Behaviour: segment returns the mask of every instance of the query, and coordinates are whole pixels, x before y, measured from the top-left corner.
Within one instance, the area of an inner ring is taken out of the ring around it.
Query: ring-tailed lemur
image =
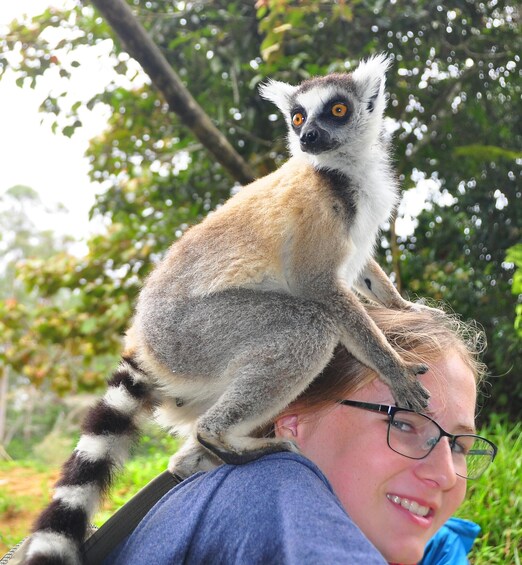
[[[120,365],[110,381],[108,391],[88,415],[78,445],[64,467],[53,500],[37,521],[28,552],[28,564],[79,563],[79,546],[90,519],[115,470],[123,463],[143,413],[153,412],[165,426],[190,438],[172,459],[168,468],[182,477],[223,462],[242,463],[267,452],[297,449],[292,443],[273,438],[252,438],[254,430],[270,421],[300,393],[326,365],[339,341],[390,386],[398,405],[422,410],[429,396],[415,378],[428,367],[402,362],[367,314],[350,287],[391,308],[409,308],[372,257],[380,225],[388,219],[399,195],[383,136],[384,86],[388,60],[382,54],[361,63],[352,74],[336,74],[308,80],[297,86],[271,81],[261,87],[261,96],[274,102],[288,119],[291,159],[275,172],[243,188],[224,205],[181,236],[147,280],[138,299],[135,317],[126,339],[126,349]]]

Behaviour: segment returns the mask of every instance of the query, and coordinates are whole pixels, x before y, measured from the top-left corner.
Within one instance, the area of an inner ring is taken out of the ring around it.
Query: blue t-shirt
[[[171,490],[152,508],[135,530],[105,561],[103,565],[197,565],[244,565],[287,565],[348,564],[383,565],[387,563],[346,513],[322,472],[311,462],[302,456],[290,453],[275,453],[240,466],[224,465],[210,472],[196,474]]]

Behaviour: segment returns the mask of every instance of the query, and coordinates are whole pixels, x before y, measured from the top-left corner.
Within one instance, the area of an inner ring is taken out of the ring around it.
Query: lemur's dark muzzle
[[[331,136],[326,131],[311,122],[301,133],[300,138],[300,144],[302,151],[307,152],[312,154],[316,154],[333,149],[336,144],[333,142]]]

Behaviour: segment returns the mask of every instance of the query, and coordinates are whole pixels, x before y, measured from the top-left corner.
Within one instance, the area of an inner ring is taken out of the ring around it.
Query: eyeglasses
[[[389,418],[388,424],[387,441],[389,447],[397,453],[411,459],[419,460],[427,457],[443,437],[448,437],[456,473],[460,477],[467,479],[477,479],[482,475],[496,456],[497,448],[492,442],[482,437],[471,434],[451,434],[445,431],[439,424],[429,417],[411,410],[387,405],[362,402],[350,400],[339,400],[339,404],[387,414]]]

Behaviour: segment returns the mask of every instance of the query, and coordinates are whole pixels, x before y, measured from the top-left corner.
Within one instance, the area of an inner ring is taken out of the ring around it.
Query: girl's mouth
[[[430,508],[419,504],[415,501],[410,500],[406,498],[399,497],[398,495],[390,494],[386,494],[387,498],[393,503],[402,507],[406,509],[414,515],[422,517],[426,517],[430,511]]]

